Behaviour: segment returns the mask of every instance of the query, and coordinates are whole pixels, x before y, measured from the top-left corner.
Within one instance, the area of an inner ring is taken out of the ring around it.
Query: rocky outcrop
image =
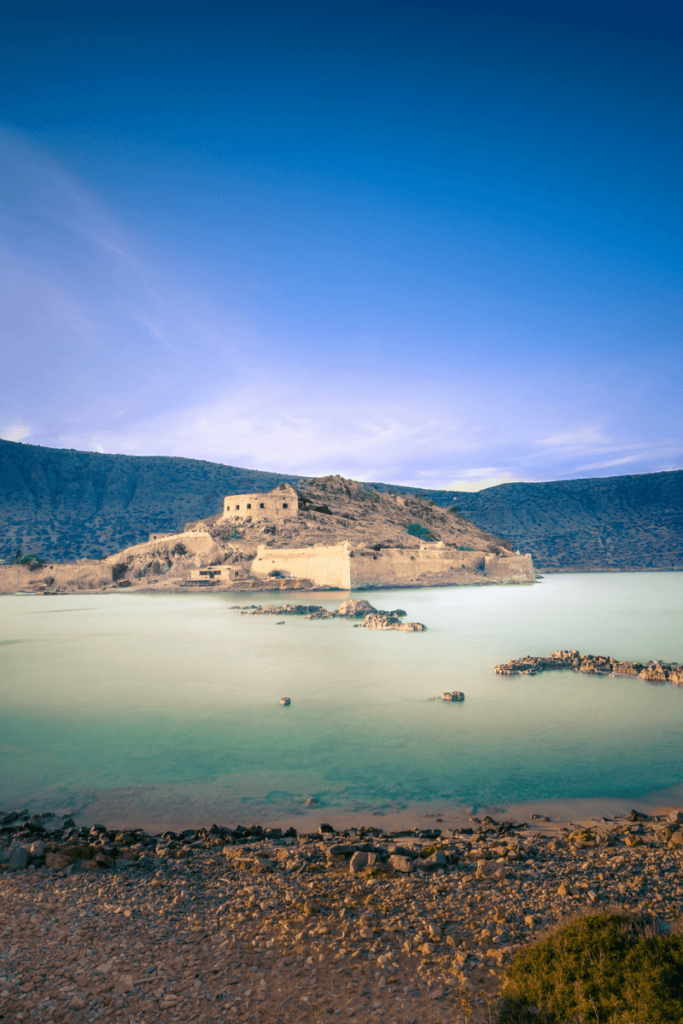
[[[425,631],[427,627],[421,623],[413,622],[402,622],[395,614],[383,612],[376,612],[366,616],[364,620],[364,626],[368,629],[384,630],[389,629],[400,630],[410,632],[418,632]]]
[[[321,606],[292,604],[261,606],[254,605],[240,610],[242,615],[287,615],[302,616],[308,619],[356,618],[363,616],[363,627],[370,629],[397,629],[409,632],[419,632],[427,630],[422,623],[402,622],[400,616],[405,616],[406,612],[400,609],[388,612],[375,609],[368,601],[345,601],[338,609],[332,612]]]
[[[339,616],[344,617],[361,618],[377,610],[366,600],[349,600],[342,603],[336,613]],[[399,614],[397,611],[393,614]],[[405,612],[400,613],[405,615]]]
[[[585,674],[620,676],[637,676],[650,683],[666,683],[683,686],[683,665],[652,660],[645,666],[638,662],[619,661],[609,656],[595,655],[582,655],[576,650],[559,650],[546,657],[526,656],[494,667],[497,675],[535,675],[548,670],[570,669]]]

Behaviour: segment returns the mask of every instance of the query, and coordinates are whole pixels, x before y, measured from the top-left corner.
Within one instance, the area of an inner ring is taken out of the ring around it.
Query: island
[[[287,590],[339,590],[535,583],[536,577],[531,555],[513,551],[511,543],[481,530],[453,508],[444,509],[427,500],[409,495],[379,492],[337,475],[310,480],[295,490],[289,483],[281,483],[268,492],[224,496],[221,511],[205,519],[186,524],[180,532],[151,532],[148,540],[98,560],[86,559],[68,563],[47,563],[36,555],[17,556],[13,565],[0,565],[0,593],[56,593],[128,589],[169,590],[194,589],[246,591]]]

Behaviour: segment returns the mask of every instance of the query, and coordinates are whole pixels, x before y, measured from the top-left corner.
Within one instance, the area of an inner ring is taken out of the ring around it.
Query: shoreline
[[[99,821],[107,821],[112,828],[125,829],[141,828],[152,833],[207,828],[214,824],[227,828],[248,827],[255,819],[266,827],[286,829],[293,826],[298,831],[314,830],[324,821],[340,832],[350,828],[370,827],[391,830],[414,827],[438,828],[444,831],[470,826],[473,818],[489,817],[526,823],[532,829],[536,827],[536,816],[550,820],[542,822],[542,828],[554,830],[627,816],[633,809],[651,816],[661,816],[683,806],[683,780],[671,786],[635,796],[551,797],[532,801],[467,804],[444,801],[422,801],[398,808],[371,806],[358,810],[338,808],[318,803],[306,804],[285,811],[278,809],[269,814],[267,803],[245,804],[238,813],[222,813],[218,806],[201,807],[203,801],[184,794],[177,802],[183,804],[183,810],[156,812],[153,799],[127,791],[100,801],[96,798],[80,808],[68,803],[55,813],[57,817],[69,816],[80,826],[90,827]],[[132,811],[121,809],[121,798],[138,809]],[[16,807],[29,808],[32,801],[21,802]]]

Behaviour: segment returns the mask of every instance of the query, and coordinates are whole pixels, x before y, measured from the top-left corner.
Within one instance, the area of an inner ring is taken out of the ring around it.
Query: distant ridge
[[[530,552],[539,571],[556,572],[602,571],[683,570],[683,469],[649,474],[531,483],[506,483],[477,492],[431,491],[411,491],[432,497],[438,504],[455,503],[465,516],[482,529],[512,541],[515,547]]]
[[[17,549],[56,560],[104,556],[146,539],[152,530],[169,531],[218,512],[224,494],[267,491],[283,480],[298,485],[300,477],[233,467],[199,460],[172,457],[115,455],[50,448],[0,440],[0,558],[12,559]],[[443,506],[456,504],[467,518],[484,530],[509,540],[522,551],[530,551],[539,571],[653,570],[683,569],[683,470],[659,473],[565,481],[503,484],[475,493],[423,489],[377,483],[377,489],[428,497]]]

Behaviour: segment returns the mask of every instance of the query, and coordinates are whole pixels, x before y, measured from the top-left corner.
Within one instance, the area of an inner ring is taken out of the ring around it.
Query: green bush
[[[433,541],[434,537],[428,528],[419,523],[411,523],[407,529],[408,534],[419,538],[426,541]]]
[[[15,564],[28,567],[31,571],[35,571],[44,567],[46,563],[40,556],[34,555],[27,555],[21,556],[21,552],[19,550],[15,559]]]
[[[652,919],[614,912],[582,917],[560,928],[549,936],[518,952],[506,974],[506,992],[497,1024],[624,1024],[683,1024],[683,937],[679,934],[660,935]]]

